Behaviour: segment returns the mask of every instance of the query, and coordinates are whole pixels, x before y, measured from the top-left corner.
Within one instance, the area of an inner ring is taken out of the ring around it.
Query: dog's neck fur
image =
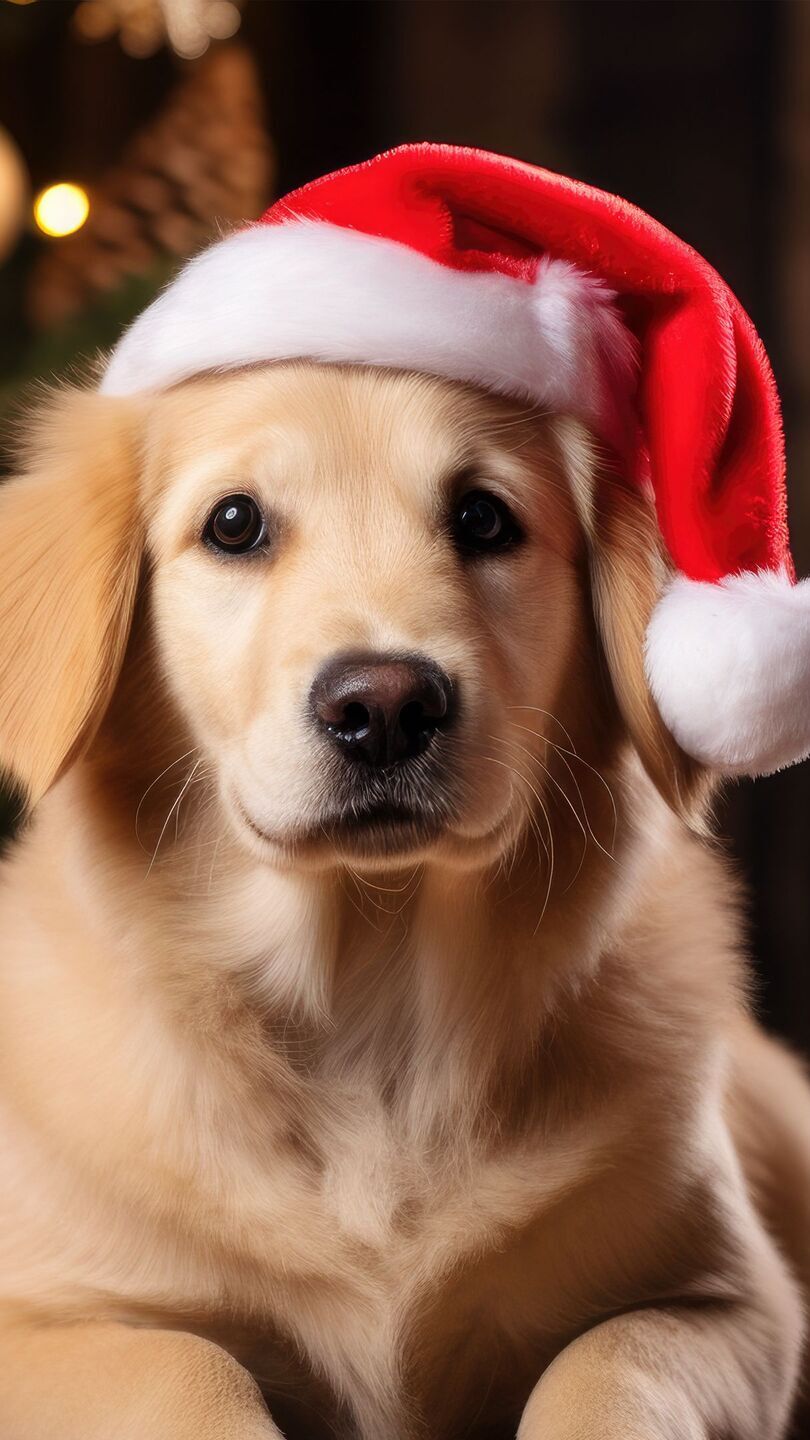
[[[73,769],[46,804],[57,827],[61,789],[87,819],[81,838],[81,872],[102,877],[102,893],[93,895],[111,943],[126,935],[125,954],[110,961],[133,965],[185,1038],[196,1035],[204,1052],[212,1038],[220,1052],[226,1039],[241,1064],[248,1043],[251,1065],[269,1069],[292,1097],[302,1084],[371,1092],[407,1132],[427,1143],[533,1123],[529,1078],[549,1031],[595,973],[622,917],[615,912],[617,893],[626,905],[629,889],[612,884],[616,871],[642,862],[643,848],[615,775],[610,789],[595,767],[577,776],[583,821],[577,824],[567,802],[556,807],[554,872],[550,873],[549,848],[529,829],[510,858],[474,873],[429,864],[364,875],[352,867],[317,873],[278,869],[256,862],[231,838],[204,776],[186,792],[183,805],[172,810],[196,758],[191,754],[154,786],[165,760],[150,753],[145,732],[132,744],[132,711],[125,752],[115,744],[115,713],[86,760]],[[145,885],[161,903],[138,906]],[[183,757],[191,746],[179,736],[174,754]]]

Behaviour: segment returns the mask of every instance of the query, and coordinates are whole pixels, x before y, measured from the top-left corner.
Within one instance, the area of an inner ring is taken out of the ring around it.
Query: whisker
[[[558,791],[570,809],[587,845],[587,830],[573,803],[547,765],[530,751],[527,747],[517,742],[501,737],[490,736],[499,743],[519,750],[528,757],[531,762],[539,766]],[[579,793],[580,802],[582,800],[581,791]],[[524,730],[528,727],[518,727]]]
[[[202,763],[202,758],[195,764],[182,787],[167,816],[157,840],[146,874],[145,878],[149,877],[157,856],[160,846],[169,824],[173,816],[179,807],[191,784],[197,771]]]
[[[144,852],[148,853],[139,836],[139,818],[144,802],[152,789],[170,770],[193,754],[197,752],[199,746],[194,746],[168,764],[151,782],[141,796],[136,809],[134,823],[136,839]]]
[[[404,894],[404,899],[400,905],[393,909],[384,904],[377,901],[373,895],[366,893],[366,897],[379,914],[395,918],[402,913],[418,890],[424,869],[423,865],[417,864],[404,887],[388,888],[375,885],[359,874],[346,862],[346,868],[358,886],[364,890],[371,889],[383,894],[395,895]]]
[[[611,850],[607,851],[591,828],[586,809],[583,803],[583,813],[594,841],[610,859],[614,859],[613,849],[615,844],[618,827],[618,814],[616,802],[612,789],[602,773],[577,753],[570,736],[561,721],[547,711],[535,706],[510,706],[509,709],[530,710],[545,715],[562,730],[568,742],[568,748],[560,745],[542,733],[529,726],[521,726],[511,719],[508,723],[538,737],[551,746],[561,757],[568,756],[593,774],[605,790],[611,805],[613,821],[611,841]],[[564,761],[576,785],[576,781],[570,766]]]
[[[507,770],[509,774],[529,787],[542,808],[542,802],[537,794],[526,779],[516,768],[497,758],[490,755],[484,755],[483,758],[494,764],[498,765]],[[551,856],[548,849],[543,842],[547,858],[551,864]]]
[[[361,880],[363,885],[369,889],[375,890],[383,894],[400,894],[409,888],[418,872],[422,869],[421,864],[417,864],[405,884],[400,887],[393,887],[376,885],[365,877],[362,877],[352,870],[358,880]],[[346,867],[351,870],[351,866]]]
[[[571,800],[560,783],[545,764],[524,746],[520,745],[516,742],[504,739],[500,739],[499,743],[519,749],[528,757],[531,762],[539,766],[566,803],[571,811],[582,835],[583,844],[576,869],[566,888],[566,893],[574,886],[582,871],[587,853],[588,831],[592,833],[590,825],[587,820],[587,815],[581,793],[579,795],[588,828],[586,829],[584,824]]]
[[[513,766],[509,766],[495,757],[487,755],[483,758],[506,769],[512,776],[528,787],[535,799],[545,822],[548,839],[547,844],[536,824],[530,808],[526,809],[529,824],[534,830],[545,852],[548,864],[548,880],[542,909],[533,933],[536,934],[545,915],[549,903],[555,866],[553,834],[547,810],[538,792],[527,778]]]
[[[506,708],[509,710],[526,710],[538,713],[544,716],[560,728],[565,738],[573,753],[576,753],[573,741],[569,733],[566,728],[560,720],[550,712],[538,706],[522,704],[524,705],[511,705]],[[539,735],[541,732],[533,732]],[[554,743],[549,740],[548,743]]]
[[[380,928],[362,907],[363,893],[356,876],[348,865],[342,870],[338,871],[339,884],[345,896],[364,922],[380,933]],[[346,875],[351,880],[360,897],[360,904],[353,898],[345,883]],[[328,836],[324,824],[320,823],[319,828],[324,838],[328,840]]]
[[[559,754],[569,756],[590,771],[601,784],[605,790],[611,805],[613,823],[611,841],[611,847],[615,847],[616,838],[618,827],[618,812],[615,798],[612,789],[605,778],[599,771],[576,752],[557,745],[553,742],[550,742]],[[603,851],[609,858],[614,859],[612,851]],[[596,843],[603,848],[598,840],[595,836]]]
[[[565,757],[567,752],[539,732],[513,721],[507,721],[511,726],[527,733],[537,736],[553,749],[560,758],[568,773],[575,788],[579,802],[582,808],[582,815],[587,831],[587,836],[580,817],[563,787],[545,764],[537,758],[536,761],[543,769],[552,783],[558,790],[574,813],[584,837],[590,836],[597,848],[608,858],[613,859],[613,855],[607,851],[593,829],[582,791],[571,766]],[[518,746],[526,752],[530,757],[532,753],[522,746]],[[577,872],[577,878],[581,869],[582,861]],[[516,744],[517,742],[502,742]]]

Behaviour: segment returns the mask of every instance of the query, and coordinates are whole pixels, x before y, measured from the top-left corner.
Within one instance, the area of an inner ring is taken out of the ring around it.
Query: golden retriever
[[[0,1091],[3,1181],[0,1353],[1,1440],[311,1440],[334,1435],[371,1440],[772,1440],[785,1434],[799,1384],[804,1292],[810,1282],[810,1094],[797,1064],[751,1020],[734,882],[704,825],[709,783],[665,732],[643,681],[643,631],[666,571],[647,498],[609,473],[583,427],[456,384],[403,373],[295,362],[195,380],[151,399],[64,393],[33,427],[22,472],[0,491],[0,756],[37,810],[5,860],[0,883]]]

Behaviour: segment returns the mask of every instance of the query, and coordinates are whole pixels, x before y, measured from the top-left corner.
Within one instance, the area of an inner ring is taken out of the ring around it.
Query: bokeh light
[[[90,207],[87,193],[81,186],[68,182],[63,182],[48,187],[39,193],[34,204],[34,219],[40,230],[48,236],[57,237],[67,236],[80,229],[87,219]]]
[[[24,227],[29,201],[29,183],[27,171],[20,151],[12,137],[0,125],[0,264],[11,251]]]

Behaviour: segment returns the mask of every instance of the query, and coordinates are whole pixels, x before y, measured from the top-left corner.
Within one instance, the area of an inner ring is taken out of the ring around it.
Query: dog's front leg
[[[130,1327],[118,1324],[88,1322],[7,1328],[0,1330],[0,1435],[5,1440],[281,1440],[251,1376],[232,1356],[216,1345],[192,1334]]]
[[[716,1302],[637,1310],[605,1321],[579,1337],[560,1353],[531,1393],[518,1430],[518,1440],[716,1440],[781,1440],[785,1432],[798,1375],[802,1309],[791,1285],[785,1280],[760,1303]]]

